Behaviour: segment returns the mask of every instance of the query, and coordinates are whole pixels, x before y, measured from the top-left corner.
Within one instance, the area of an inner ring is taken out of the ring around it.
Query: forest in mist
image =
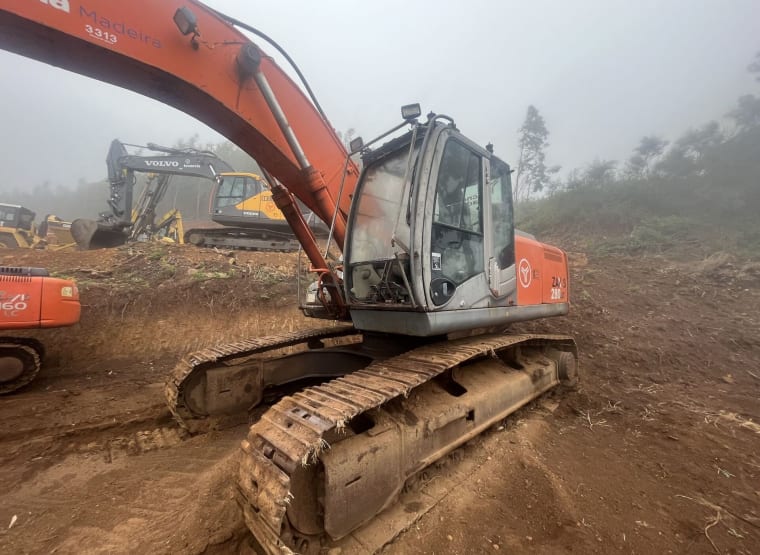
[[[612,247],[631,252],[639,248],[664,247],[675,242],[704,240],[741,249],[760,250],[760,224],[756,215],[760,205],[760,98],[749,91],[726,109],[719,119],[699,122],[676,137],[664,137],[654,132],[631,143],[630,157],[624,160],[595,159],[583,167],[566,170],[551,164],[549,145],[551,122],[545,120],[536,106],[528,106],[523,126],[518,131],[519,152],[501,154],[512,167],[517,222],[526,230],[541,234],[578,233],[585,236],[603,233],[621,237]],[[0,201],[23,205],[35,211],[39,222],[45,214],[53,213],[64,219],[94,218],[107,209],[108,185],[105,180],[91,183],[81,181],[74,189],[42,183],[31,190],[15,190],[4,194]],[[186,221],[208,219],[209,195],[213,185],[209,180],[174,177],[159,210],[178,208]],[[172,146],[178,148],[192,147],[212,151],[238,171],[260,172],[256,162],[232,143],[200,144],[196,136],[180,139]],[[760,55],[759,51],[748,68],[760,84]],[[138,177],[135,199],[145,183],[145,175]],[[347,130],[341,137],[350,140],[355,130]],[[610,125],[614,126],[615,114],[610,113]]]
[[[16,190],[2,195],[0,202],[17,204],[36,211],[38,223],[47,214],[54,214],[67,221],[79,218],[96,219],[99,214],[108,210],[107,200],[109,195],[109,182],[105,178],[101,181],[87,182],[81,180],[74,189],[60,185],[54,187],[48,182],[43,183],[30,190]],[[173,208],[178,208],[186,220],[208,220],[209,198],[214,183],[205,179],[176,176],[172,178],[163,201],[159,205],[158,215]],[[197,136],[181,139],[169,147],[180,149],[191,148],[210,151],[230,164],[236,171],[260,173],[259,167],[253,159],[235,145],[228,141],[216,144],[199,144]],[[138,198],[150,175],[137,173],[134,198]],[[130,148],[132,154],[151,156],[158,154],[145,148]],[[103,172],[105,177],[107,171],[105,161],[107,146],[105,145],[103,156]]]
[[[641,250],[662,250],[670,247],[691,245],[708,251],[731,250],[754,256],[760,255],[760,99],[748,93],[740,97],[723,120],[706,122],[685,131],[682,135],[671,141],[656,135],[642,137],[627,160],[619,161],[597,159],[584,168],[571,170],[564,179],[556,179],[547,171],[543,181],[531,181],[530,171],[523,170],[523,186],[518,181],[516,192],[523,195],[517,199],[516,215],[519,226],[538,234],[592,237],[608,251],[632,253]]]

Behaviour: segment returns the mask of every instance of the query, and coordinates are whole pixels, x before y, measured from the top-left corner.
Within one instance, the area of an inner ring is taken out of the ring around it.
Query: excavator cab
[[[217,176],[217,183],[211,196],[211,220],[225,226],[237,226],[245,228],[257,228],[262,240],[259,248],[266,251],[266,240],[279,241],[279,243],[272,243],[273,250],[296,250],[298,246],[293,237],[291,229],[284,215],[274,202],[271,189],[267,181],[256,173],[226,172]],[[312,233],[319,237],[327,236],[327,228],[321,221],[314,218],[310,210],[301,201],[295,201],[305,218],[309,222]]]
[[[0,206],[0,247],[21,248],[28,248],[32,247],[35,241],[35,232],[34,219],[36,214],[31,210],[22,206],[2,203]]]
[[[462,135],[451,120],[444,116],[431,116],[426,123],[414,122],[410,131],[375,150],[366,150],[362,156],[364,168],[354,196],[345,255],[345,286],[352,319],[359,329],[427,336],[501,324],[506,308],[516,304],[516,282],[514,232],[510,169],[489,150],[474,143]],[[404,320],[397,319],[398,310],[411,312]]]
[[[217,184],[212,195],[212,220],[223,225],[240,225],[254,218],[260,218],[284,220],[272,201],[270,193],[263,179],[256,174],[227,172],[217,176]]]

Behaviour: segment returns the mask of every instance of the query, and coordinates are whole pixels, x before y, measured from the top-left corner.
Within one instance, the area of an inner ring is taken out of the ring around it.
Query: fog
[[[400,105],[420,101],[424,112],[431,110],[453,116],[461,130],[481,144],[492,142],[501,158],[511,162],[517,158],[517,133],[530,103],[540,109],[550,133],[546,162],[568,169],[586,164],[595,158],[626,160],[641,136],[655,133],[671,139],[691,127],[722,116],[741,95],[759,89],[746,69],[760,45],[760,5],[755,0],[642,2],[628,3],[600,0],[576,2],[346,2],[209,0],[209,5],[257,27],[279,42],[300,65],[336,130],[356,129],[366,139],[398,123]],[[176,110],[139,95],[0,50],[0,186],[1,190],[26,189],[45,182],[68,187],[105,178],[104,160],[110,140],[117,137],[126,142],[171,144],[197,134],[201,142],[218,142],[224,139],[206,126]],[[273,49],[257,40],[268,54]]]

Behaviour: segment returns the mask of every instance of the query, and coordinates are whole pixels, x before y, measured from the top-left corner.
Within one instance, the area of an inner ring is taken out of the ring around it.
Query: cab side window
[[[480,156],[455,140],[449,140],[445,146],[438,174],[433,210],[432,249],[432,266],[434,277],[445,277],[458,284],[483,271],[482,199],[482,161]]]
[[[509,166],[494,158],[491,162],[491,173],[488,185],[490,193],[493,226],[492,231],[492,242],[496,259],[501,270],[507,268],[515,263],[514,246],[514,235],[513,212]]]
[[[473,232],[482,232],[481,223],[481,158],[456,141],[449,141],[445,148],[438,176],[434,214],[435,223],[440,223]]]
[[[18,226],[19,228],[31,231],[33,226],[35,214],[26,210],[22,209],[19,213],[19,217]]]
[[[225,177],[219,188],[219,192],[217,196],[217,207],[221,207],[235,205],[243,201],[246,196],[246,178],[243,176],[237,176],[233,177]]]

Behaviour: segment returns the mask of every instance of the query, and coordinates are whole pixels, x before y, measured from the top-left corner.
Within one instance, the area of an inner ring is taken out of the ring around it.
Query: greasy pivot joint
[[[242,82],[252,77],[258,72],[261,61],[261,53],[257,47],[251,43],[247,43],[242,45],[236,57],[236,65],[239,77]]]

